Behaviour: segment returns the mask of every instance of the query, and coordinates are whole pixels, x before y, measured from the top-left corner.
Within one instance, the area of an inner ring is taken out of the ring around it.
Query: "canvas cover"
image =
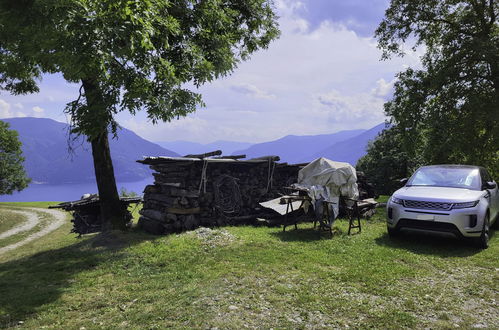
[[[316,200],[323,199],[335,203],[332,207],[336,218],[339,212],[339,197],[341,196],[354,199],[358,198],[359,194],[358,192],[356,171],[354,167],[348,163],[337,162],[324,158],[318,158],[310,163],[299,171],[298,176],[298,182],[297,187],[306,188],[313,201],[312,206]]]

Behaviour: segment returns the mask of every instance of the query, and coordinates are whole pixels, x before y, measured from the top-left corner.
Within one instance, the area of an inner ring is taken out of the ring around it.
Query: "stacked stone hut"
[[[149,157],[137,162],[150,166],[154,173],[154,184],[146,187],[144,191],[144,202],[139,223],[142,228],[151,233],[160,234],[190,230],[200,226],[205,226],[209,227],[242,223],[250,223],[260,216],[268,211],[261,208],[258,203],[287,193],[284,188],[296,182],[299,169],[306,164],[290,165],[283,163],[278,163],[280,157],[270,156],[246,160],[244,155],[240,156],[214,157],[222,155],[221,151],[200,155],[190,155],[183,157]]]

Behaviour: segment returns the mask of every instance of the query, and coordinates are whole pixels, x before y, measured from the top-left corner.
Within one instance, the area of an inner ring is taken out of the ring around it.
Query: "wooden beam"
[[[242,159],[246,158],[246,155],[233,155],[231,156],[227,156],[213,157],[216,159],[234,159],[232,160]]]
[[[203,159],[207,157],[215,156],[219,156],[222,155],[222,151],[221,150],[218,150],[214,151],[202,154],[191,154],[183,156],[185,158],[196,158]]]

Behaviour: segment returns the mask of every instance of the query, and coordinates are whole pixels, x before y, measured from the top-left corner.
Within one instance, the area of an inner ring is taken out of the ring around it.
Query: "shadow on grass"
[[[470,240],[448,236],[441,235],[437,233],[429,233],[413,231],[402,231],[399,236],[392,238],[389,237],[387,233],[375,239],[377,244],[394,248],[407,250],[417,254],[434,255],[445,258],[450,257],[468,257],[479,253],[481,250],[475,246]]]
[[[118,260],[127,256],[122,249],[138,244],[143,241],[157,238],[146,234],[130,232],[118,234],[110,238],[100,235],[90,238],[72,245],[53,250],[45,251],[26,257],[9,261],[4,263],[0,263],[0,304],[4,312],[0,315],[0,329],[17,325],[18,321],[22,321],[33,316],[42,306],[56,301],[65,290],[72,285],[73,277],[78,273],[96,268],[102,263],[107,262],[111,259]]]
[[[300,228],[300,224],[298,224],[298,229],[295,229],[293,225],[286,228],[286,231],[282,231],[282,226],[278,231],[271,233],[274,236],[285,242],[291,242],[295,241],[306,242],[312,242],[321,240],[334,238],[336,236],[344,234],[340,228],[333,227],[333,235],[328,231],[323,230],[319,229],[318,225],[314,228],[306,227],[308,228]]]

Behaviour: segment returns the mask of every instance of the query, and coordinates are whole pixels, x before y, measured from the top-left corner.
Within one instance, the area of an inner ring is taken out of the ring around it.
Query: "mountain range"
[[[282,162],[295,163],[301,163],[315,159],[314,155],[324,148],[349,139],[362,134],[365,130],[348,130],[330,134],[301,136],[293,135],[289,135],[274,141],[256,144],[246,149],[236,151],[235,154],[244,154],[249,158],[253,158],[268,155],[276,155],[280,157]]]
[[[222,150],[224,155],[239,155],[244,154],[249,158],[253,158],[268,155],[278,155],[282,162],[295,163],[300,163],[309,162],[320,157],[325,157],[333,160],[345,162],[355,165],[358,159],[365,155],[369,141],[373,140],[385,127],[384,122],[370,129],[348,130],[330,134],[298,136],[299,135],[289,135],[273,141],[255,144],[226,141],[219,141],[208,144],[203,144],[185,141],[157,142],[159,144],[182,155],[191,154],[200,154],[216,150]]]
[[[319,151],[302,158],[299,162],[308,162],[320,157],[328,158],[337,161],[350,163],[355,166],[358,160],[367,153],[368,143],[373,140],[386,128],[386,124],[382,123],[370,129],[364,131],[359,134],[344,140],[334,143]]]
[[[251,143],[240,142],[230,141],[225,141],[221,140],[206,144],[192,142],[179,140],[180,141],[176,141],[166,142],[162,141],[156,142],[158,145],[182,155],[195,154],[200,154],[205,153],[210,151],[221,150],[223,151],[224,155],[229,155],[238,150],[247,148],[251,146]]]
[[[355,166],[358,159],[365,155],[368,143],[372,140],[386,127],[384,123],[367,130],[347,130],[330,134],[301,136],[291,135],[272,141],[256,144],[228,141],[219,141],[207,144],[196,143],[185,141],[163,142],[153,143],[142,138],[133,132],[124,128],[119,131],[117,139],[110,136],[110,147],[117,181],[128,182],[143,180],[151,177],[151,169],[135,161],[145,156],[174,156],[203,153],[220,149],[226,154],[244,154],[249,158],[271,155],[279,155],[282,162],[295,163],[304,163],[320,157],[325,157],[333,160],[347,162]],[[10,124],[11,129],[18,131],[23,147],[23,153],[26,160],[24,164],[29,177],[35,182],[52,184],[94,182],[95,178],[90,145],[82,136],[70,141],[68,134],[69,125],[45,118],[27,118],[2,119]],[[70,153],[68,146],[74,148]]]
[[[55,184],[91,182],[95,181],[94,169],[90,145],[82,136],[70,142],[68,134],[69,125],[46,118],[35,118],[27,117],[25,118],[1,119],[10,124],[10,128],[18,131],[25,159],[24,165],[29,177],[36,183],[44,183]],[[179,156],[174,152],[163,148],[138,136],[133,132],[123,128],[118,133],[118,139],[109,136],[111,153],[117,181],[126,182],[142,180],[151,176],[151,169],[135,161],[145,156]],[[73,149],[70,153],[68,149],[70,145]]]

